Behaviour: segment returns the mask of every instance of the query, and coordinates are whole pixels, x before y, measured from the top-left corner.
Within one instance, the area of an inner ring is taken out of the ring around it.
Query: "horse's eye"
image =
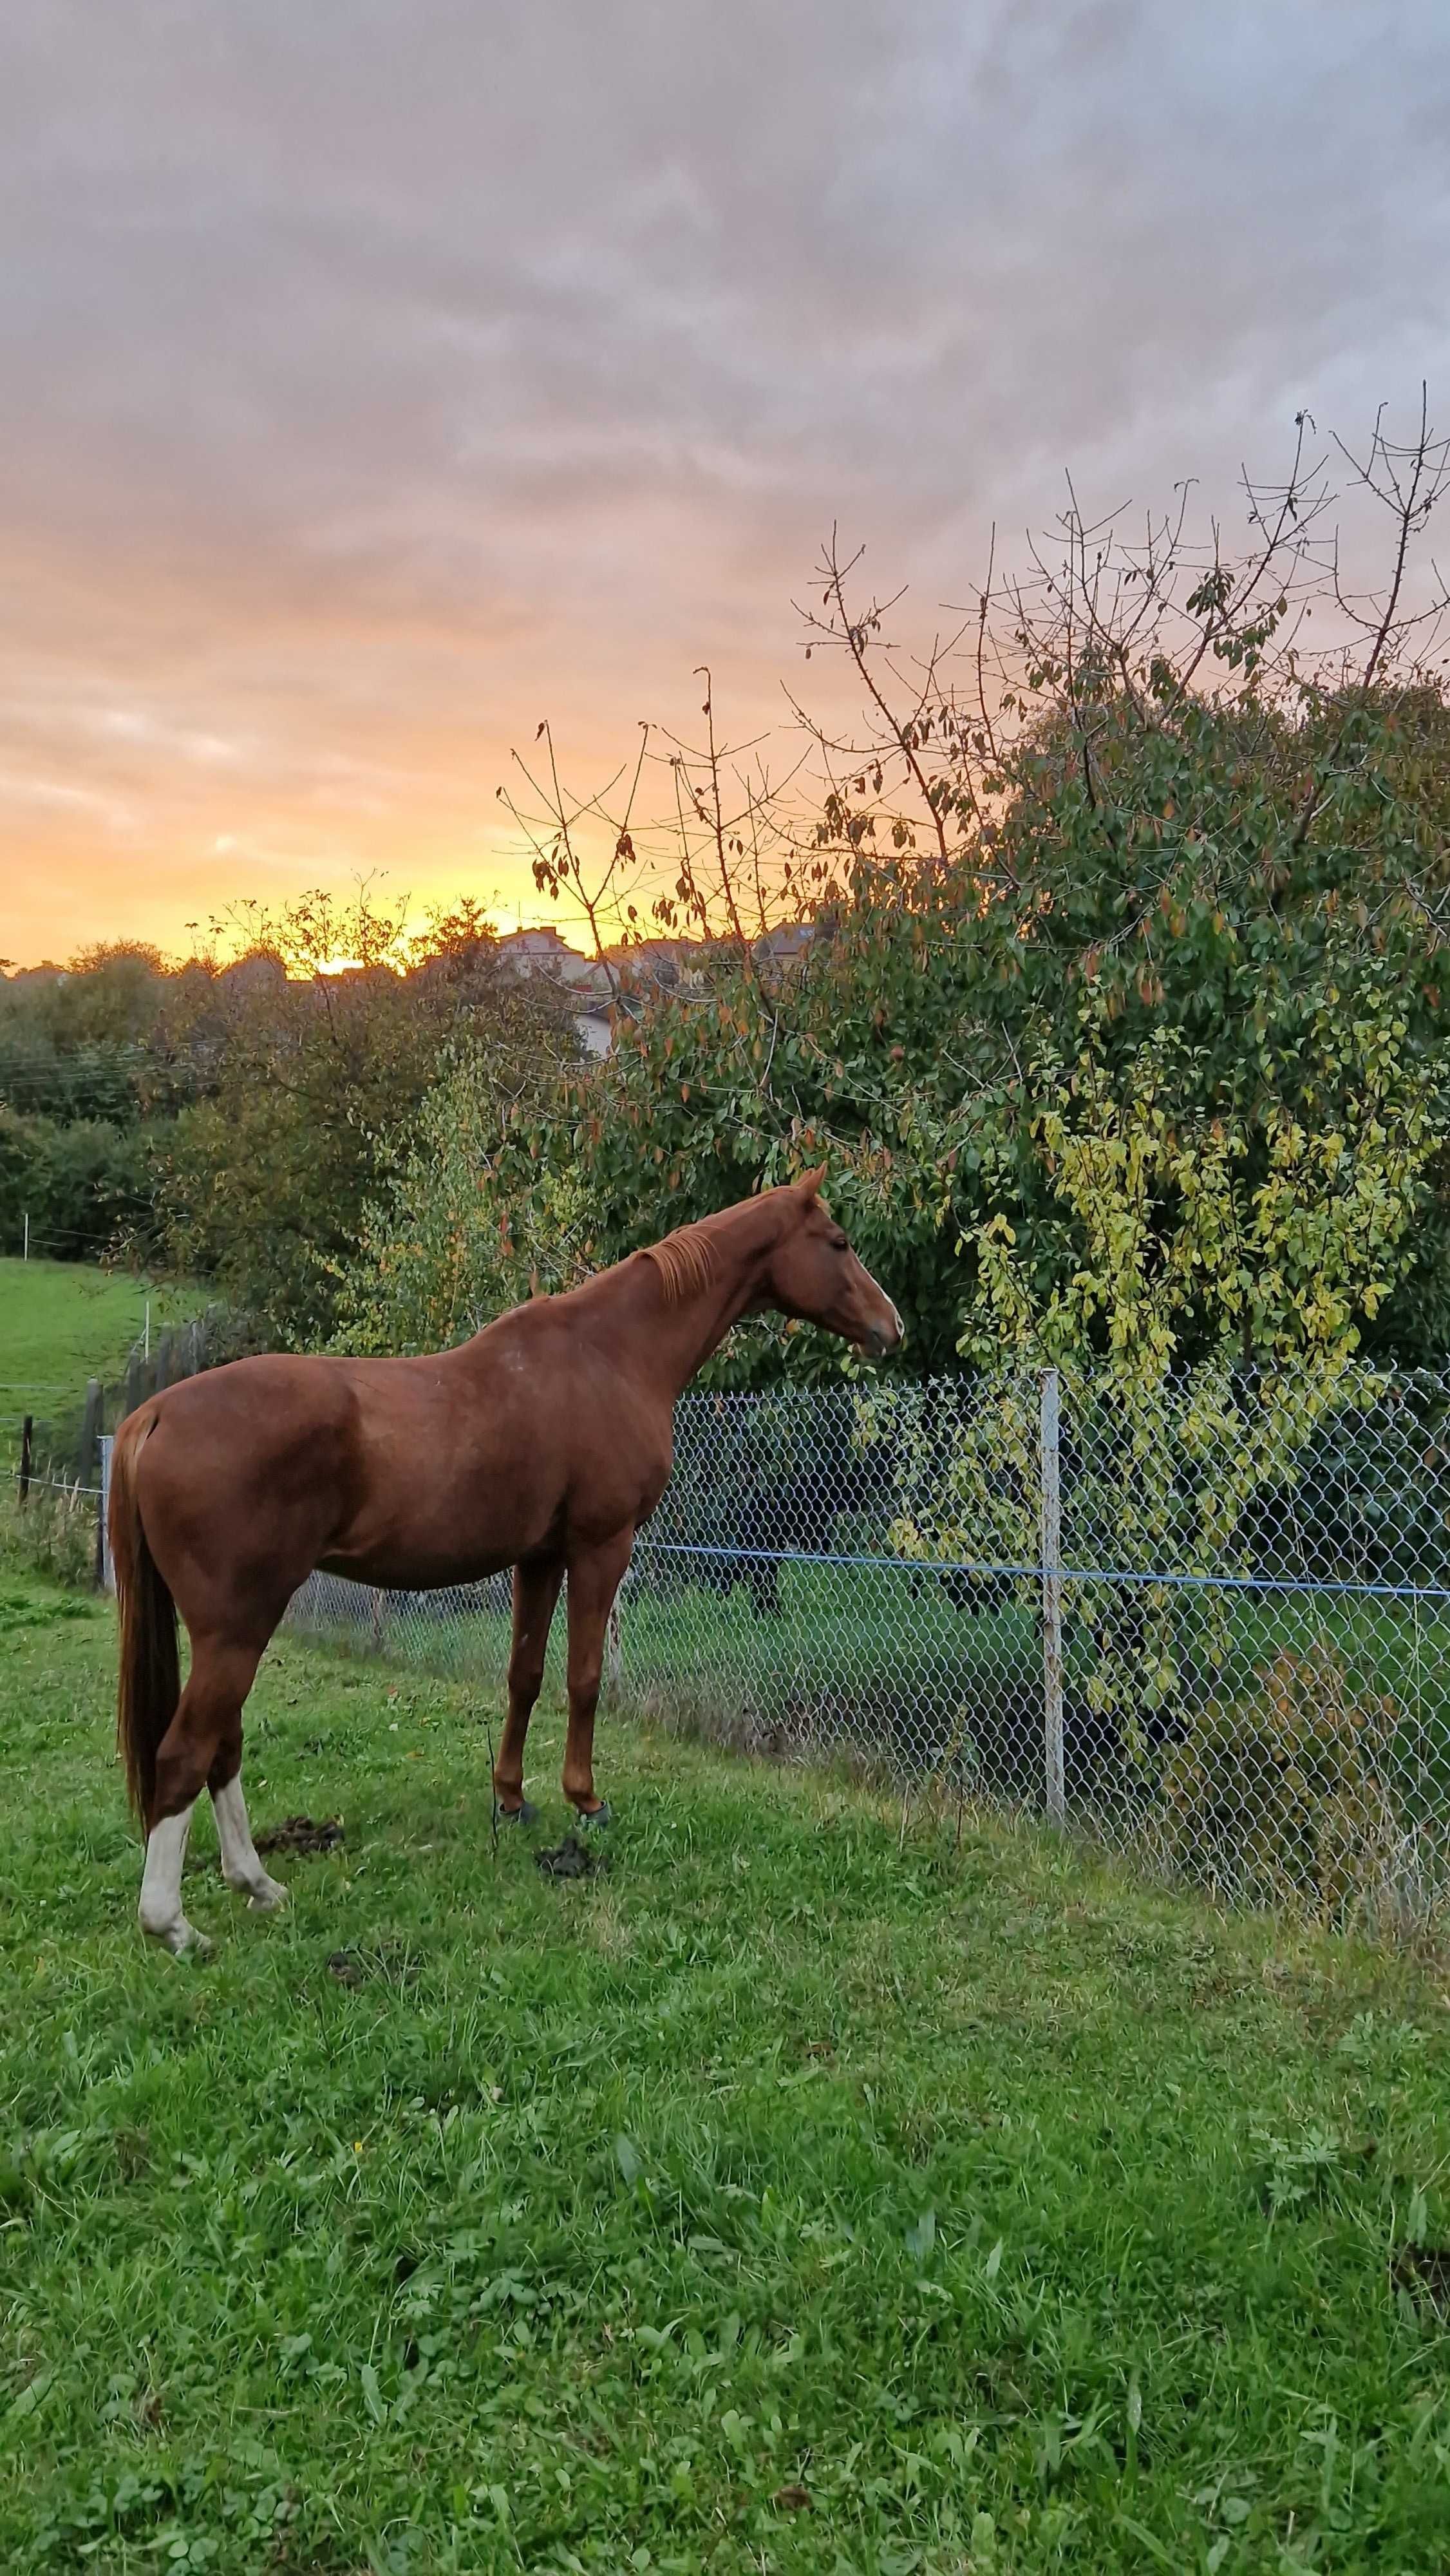
[[[848,1239],[842,1234],[830,1237],[830,1248],[839,1252],[849,1250]]]

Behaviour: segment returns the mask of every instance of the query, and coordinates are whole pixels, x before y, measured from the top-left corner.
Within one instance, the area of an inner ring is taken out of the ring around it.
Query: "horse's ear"
[[[801,1197],[807,1201],[814,1200],[819,1194],[826,1177],[827,1165],[823,1162],[820,1166],[802,1176],[796,1185]]]

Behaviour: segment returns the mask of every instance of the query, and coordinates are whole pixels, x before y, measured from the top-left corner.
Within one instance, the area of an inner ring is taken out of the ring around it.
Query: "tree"
[[[519,1103],[488,1160],[495,1226],[551,1173],[568,1221],[541,1265],[606,1261],[823,1153],[843,1220],[908,1317],[910,1363],[925,1373],[977,1358],[1001,1340],[1005,1246],[1021,1332],[1041,1349],[1071,1321],[1082,1357],[1106,1357],[1151,1314],[1166,1365],[1274,1356],[1305,1331],[1316,1244],[1348,1242],[1346,1212],[1374,1208],[1373,1260],[1338,1277],[1339,1331],[1386,1355],[1443,1349],[1450,1323],[1445,1163],[1444,774],[1436,756],[1450,725],[1433,649],[1439,589],[1417,589],[1417,545],[1445,478],[1446,450],[1423,421],[1403,447],[1377,423],[1354,488],[1393,514],[1388,580],[1373,598],[1342,583],[1323,468],[1307,462],[1307,423],[1286,484],[1248,488],[1250,539],[1240,555],[1193,543],[1183,507],[1136,541],[1067,509],[1055,558],[1040,549],[1022,581],[987,583],[958,631],[910,663],[886,639],[893,602],[852,601],[853,568],[830,543],[807,616],[806,651],[839,654],[861,687],[865,722],[850,738],[807,725],[819,801],[717,751],[708,691],[704,750],[668,752],[673,799],[662,833],[640,826],[641,763],[592,800],[565,792],[550,747],[531,826],[541,883],[582,905],[620,985],[613,1056],[565,1077],[547,1112]],[[719,935],[679,955],[672,987],[631,980],[630,947],[644,937],[642,868],[677,870],[655,902],[655,929],[686,919]],[[741,1335],[719,1367],[746,1376],[838,1366],[809,1336]],[[808,914],[814,936],[793,958],[763,947],[761,931]],[[1118,1227],[1119,1258],[1092,1299],[1072,1289]],[[1192,1251],[1211,1209],[1235,1255]],[[1129,1290],[1138,1273],[1176,1283],[1171,1301]],[[1332,645],[1310,654],[1310,613],[1333,620]],[[1129,1256],[1120,1192],[1133,1169]]]
[[[512,976],[482,918],[470,907],[435,921],[419,941],[405,940],[401,915],[381,912],[364,892],[350,909],[317,894],[279,915],[244,914],[249,945],[234,970],[217,974],[179,1042],[201,1067],[201,1097],[177,1116],[165,1151],[163,1189],[168,1253],[178,1267],[202,1271],[271,1333],[292,1344],[316,1341],[332,1329],[340,1258],[355,1246],[365,1206],[390,1165],[391,1139],[408,1132],[451,1040],[466,1035],[470,1076],[502,1106],[531,1099],[539,1079],[569,1062],[578,1049],[563,1000],[548,987]],[[275,971],[247,972],[258,961],[273,961]]]

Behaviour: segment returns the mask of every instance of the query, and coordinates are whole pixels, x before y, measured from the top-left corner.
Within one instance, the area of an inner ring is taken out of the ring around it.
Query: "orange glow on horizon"
[[[248,945],[244,921],[228,919],[229,908],[254,898],[273,914],[320,887],[344,907],[364,882],[385,902],[394,881],[409,894],[402,935],[405,944],[425,937],[431,920],[471,898],[499,937],[523,928],[554,927],[567,942],[588,952],[593,943],[583,908],[551,903],[538,892],[527,860],[513,862],[519,888],[515,899],[503,883],[504,867],[491,868],[488,894],[480,894],[477,876],[461,869],[454,875],[380,866],[291,871],[291,883],[248,883],[242,862],[234,882],[160,897],[127,872],[102,865],[67,874],[59,885],[52,854],[37,855],[28,868],[23,860],[8,874],[0,901],[0,971],[65,964],[87,948],[131,941],[155,947],[171,966],[210,951],[239,955]],[[320,969],[325,973],[348,972],[358,961],[339,955]]]

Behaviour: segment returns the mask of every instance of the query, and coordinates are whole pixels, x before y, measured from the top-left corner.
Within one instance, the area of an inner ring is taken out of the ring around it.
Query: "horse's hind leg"
[[[177,1955],[195,1946],[205,1947],[181,1910],[181,1881],[192,1811],[202,1788],[215,1778],[235,1792],[227,1808],[234,1855],[241,1849],[232,1831],[238,1809],[253,1868],[265,1878],[246,1832],[239,1785],[242,1706],[260,1660],[260,1649],[194,1638],[190,1674],[175,1714],[157,1750],[155,1784],[139,1910],[142,1929]],[[229,1844],[223,1836],[224,1867]],[[218,1802],[218,1823],[221,1830],[222,1806]]]
[[[252,1911],[272,1911],[287,1901],[287,1889],[268,1875],[253,1844],[240,1779],[242,1743],[241,1705],[226,1730],[208,1776],[220,1847],[222,1873],[227,1886],[246,1896]]]
[[[629,1530],[569,1564],[568,1609],[568,1724],[562,1782],[564,1794],[584,1820],[607,1821],[608,1811],[595,1792],[592,1765],[594,1725],[603,1667],[604,1642],[609,1615],[628,1563],[633,1542],[633,1530]]]

